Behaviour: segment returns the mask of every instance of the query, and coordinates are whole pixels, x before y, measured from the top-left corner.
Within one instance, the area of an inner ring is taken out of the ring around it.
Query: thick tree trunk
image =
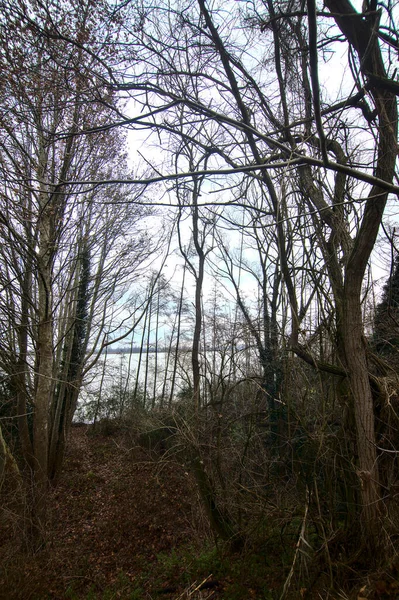
[[[370,386],[361,312],[360,299],[355,296],[350,296],[345,299],[344,316],[343,341],[349,378],[349,384],[353,401],[353,407],[356,430],[358,461],[358,469],[357,474],[360,481],[360,495],[362,506],[361,524],[367,545],[373,546],[377,538],[378,519],[380,512],[380,493],[375,434],[374,411],[372,391]]]
[[[361,290],[364,274],[377,237],[387,200],[387,192],[375,185],[370,190],[365,206],[361,224],[348,258],[344,282],[344,291],[342,299],[342,340],[351,391],[353,398],[353,408],[355,420],[359,470],[358,474],[361,485],[362,515],[361,523],[368,547],[374,547],[378,541],[378,518],[381,499],[378,472],[375,432],[373,399],[369,378],[361,312]],[[334,16],[337,25],[357,53],[360,61],[360,71],[369,88],[374,103],[378,125],[375,129],[375,133],[378,137],[378,150],[374,168],[374,175],[390,183],[394,176],[397,151],[397,137],[398,125],[397,100],[395,94],[374,83],[375,79],[384,81],[388,78],[378,40],[379,15],[378,10],[367,16],[356,12],[349,0],[326,0],[326,5]]]

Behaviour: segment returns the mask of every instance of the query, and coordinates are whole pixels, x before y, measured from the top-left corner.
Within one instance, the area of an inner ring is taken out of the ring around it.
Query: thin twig
[[[306,489],[306,499],[304,516],[302,522],[300,533],[296,544],[296,548],[294,557],[291,568],[283,588],[283,590],[279,600],[283,600],[285,597],[288,591],[294,571],[295,566],[302,542],[305,541],[305,533],[307,517],[308,512],[309,508],[309,491],[307,486]]]

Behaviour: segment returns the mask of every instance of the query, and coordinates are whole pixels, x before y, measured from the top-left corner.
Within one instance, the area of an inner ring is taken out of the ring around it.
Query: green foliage
[[[179,572],[185,577],[187,581],[191,581],[193,577],[201,576],[205,576],[210,573],[217,576],[223,569],[223,563],[218,549],[211,545],[200,550],[194,546],[190,545],[186,547],[167,553],[162,553],[158,555],[158,562],[161,569],[166,577],[176,576]]]
[[[127,576],[121,573],[117,582],[101,591],[95,586],[90,587],[86,592],[81,592],[78,585],[72,585],[66,590],[65,597],[68,600],[115,600],[123,598],[123,600],[142,600],[145,596],[144,589],[140,586],[133,586]]]
[[[223,545],[218,547],[210,544],[201,548],[191,545],[179,549],[167,554],[159,554],[158,559],[158,567],[163,577],[174,581],[181,586],[186,585],[195,581],[199,583],[207,578],[223,582],[223,600],[247,600],[252,597],[267,600],[272,600],[278,597],[276,592],[273,592],[272,572],[275,567],[276,558],[271,562],[275,565],[269,566],[266,554],[249,552],[233,554],[225,550]]]
[[[142,600],[145,596],[144,585],[151,580],[151,588],[150,593],[158,593],[163,587],[166,580],[171,583],[170,587],[177,590],[181,590],[192,584],[208,580],[223,582],[223,600],[247,600],[252,597],[264,600],[275,600],[278,596],[273,583],[272,570],[267,566],[265,558],[262,554],[242,554],[233,555],[224,552],[223,548],[217,548],[211,544],[200,549],[195,545],[191,545],[158,555],[156,563],[147,566],[147,571],[142,573],[139,580],[132,582],[126,574],[121,571],[115,583],[100,591],[97,586],[92,585],[82,592],[81,584],[75,583],[71,584],[66,591],[65,596],[68,600],[115,600],[119,598],[126,600]]]

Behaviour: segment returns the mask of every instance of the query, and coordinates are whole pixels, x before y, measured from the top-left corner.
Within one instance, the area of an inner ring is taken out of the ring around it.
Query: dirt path
[[[72,432],[64,469],[58,485],[50,494],[48,527],[45,548],[34,557],[21,552],[21,535],[16,517],[12,521],[12,511],[4,504],[8,522],[0,521],[0,600],[223,600],[269,600],[279,598],[290,566],[282,564],[281,537],[263,551],[243,556],[216,550],[209,537],[197,497],[196,486],[182,465],[162,457],[150,457],[143,449],[130,447],[120,434],[109,437],[90,434],[87,427],[74,427]],[[374,600],[398,599],[399,568],[394,563],[388,575],[377,574],[374,582],[360,583],[351,598],[363,597]],[[333,598],[334,594],[320,595],[315,587],[306,598]],[[288,596],[292,600],[299,598],[294,584]]]
[[[9,600],[81,598],[103,598],[104,589],[116,589],[115,593],[106,598],[152,598],[155,589],[163,590],[166,598],[180,596],[166,591],[173,588],[172,582],[153,568],[161,557],[167,557],[177,547],[188,543],[197,536],[193,525],[198,519],[200,512],[195,490],[189,475],[177,463],[160,460],[155,462],[142,450],[128,448],[122,438],[94,436],[89,433],[86,427],[73,428],[64,470],[58,485],[52,494],[50,510],[51,522],[47,533],[48,543],[45,551],[19,565],[9,565],[0,593],[0,597]]]

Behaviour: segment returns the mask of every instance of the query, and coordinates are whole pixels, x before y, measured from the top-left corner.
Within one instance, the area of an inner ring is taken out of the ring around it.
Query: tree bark
[[[353,397],[359,467],[358,475],[361,483],[362,515],[362,526],[368,546],[376,546],[378,530],[378,520],[381,497],[378,472],[374,417],[373,397],[369,379],[361,309],[361,289],[365,271],[376,240],[387,200],[387,192],[376,185],[371,188],[364,210],[363,218],[348,259],[345,273],[342,303],[342,339],[351,390]],[[374,85],[374,77],[387,78],[377,34],[379,17],[377,13],[370,18],[356,12],[349,0],[326,0],[326,5],[334,16],[337,25],[358,54],[361,72],[370,89],[370,93],[374,101],[378,123],[378,152],[374,172],[375,176],[388,182],[392,182],[394,176],[397,150],[397,133],[398,121],[396,96],[391,92]]]
[[[39,226],[39,251],[38,262],[39,266],[38,287],[38,322],[37,349],[38,362],[37,369],[37,382],[34,401],[33,444],[34,462],[34,479],[32,515],[34,543],[39,543],[45,529],[48,482],[48,454],[49,416],[50,400],[54,389],[53,378],[53,333],[52,310],[51,279],[52,252],[51,247],[51,216],[46,193],[42,193],[42,204],[43,209],[42,216]]]
[[[359,298],[354,294],[349,294],[344,298],[343,324],[342,331],[349,381],[349,386],[353,400],[354,420],[355,419],[358,460],[358,469],[357,474],[360,481],[360,489],[362,505],[361,524],[368,543],[372,545],[376,540],[378,533],[378,522],[380,503],[380,493],[375,434],[374,410],[372,392],[370,386],[365,343],[363,332],[363,325]]]

